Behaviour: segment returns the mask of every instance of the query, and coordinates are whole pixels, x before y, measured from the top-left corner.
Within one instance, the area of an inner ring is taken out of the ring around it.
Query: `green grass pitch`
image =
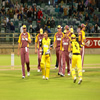
[[[67,76],[67,72],[65,77],[61,77],[57,75],[59,69],[55,70],[54,67],[56,59],[55,55],[52,55],[51,59],[52,63],[51,61],[50,79],[48,80],[43,80],[42,77],[41,73],[38,73],[36,68],[37,64],[37,55],[30,55],[31,73],[30,77],[25,76],[27,77],[24,79],[22,79],[21,67],[20,56],[19,58],[16,54],[15,57],[15,65],[14,69],[10,66],[11,64],[11,56],[9,55],[0,55],[0,100],[100,100],[100,55],[85,55],[84,68],[86,71],[87,72],[83,73],[83,81],[81,85],[78,85],[78,79],[76,83],[73,83],[72,77],[71,76]]]

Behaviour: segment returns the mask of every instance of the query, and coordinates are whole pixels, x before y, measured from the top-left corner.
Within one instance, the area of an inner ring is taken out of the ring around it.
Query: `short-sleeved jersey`
[[[43,50],[43,54],[44,54],[49,51],[50,51],[50,47],[52,47],[51,44],[52,46],[51,41],[51,39],[49,37],[47,40],[44,38],[43,38],[40,46],[41,46]]]
[[[64,37],[61,39],[60,48],[61,51],[65,51],[69,52],[70,40],[71,42],[71,40],[69,36],[65,37]]]
[[[78,42],[76,40],[74,43],[74,40],[71,44],[71,49],[72,53],[80,53],[80,46]]]
[[[80,45],[85,45],[85,32],[82,30],[81,30],[78,35],[80,36],[78,37]]]
[[[70,38],[71,36],[71,32],[69,31],[68,30],[67,34]]]
[[[30,34],[27,32],[25,33],[21,33],[19,37],[18,42],[19,43],[21,44],[21,48],[29,47],[29,43],[23,38],[24,36],[29,40],[31,40]]]
[[[56,34],[55,32],[54,41],[55,43],[56,41],[56,48],[59,48],[60,50],[60,45],[61,39],[64,35],[62,31],[59,35],[58,31]]]
[[[36,47],[40,48],[40,44],[44,36],[43,34],[37,34],[36,38],[35,39],[35,43],[38,43],[38,46]]]

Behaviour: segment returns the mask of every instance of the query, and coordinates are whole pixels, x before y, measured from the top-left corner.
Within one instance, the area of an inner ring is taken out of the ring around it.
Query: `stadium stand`
[[[98,0],[82,0],[85,2],[80,2],[80,0],[73,0],[73,2],[69,2],[72,0],[67,0],[67,4],[65,1],[66,0],[55,0],[59,2],[55,2],[51,4],[50,5],[42,1],[46,1],[44,0],[40,0],[43,2],[37,2],[37,0],[17,0],[19,1],[11,0],[2,0],[4,1],[0,3],[1,4],[0,9],[0,32],[3,33],[11,33],[10,26],[11,26],[11,22],[13,22],[15,29],[14,33],[20,33],[20,28],[22,24],[26,24],[28,30],[30,25],[34,28],[34,32],[37,32],[36,28],[39,23],[40,25],[40,26],[47,30],[48,29],[51,31],[49,32],[55,33],[56,31],[56,27],[59,23],[64,28],[65,25],[73,26],[73,27],[76,33],[77,32],[77,28],[83,23],[87,24],[88,30],[85,30],[89,33],[99,33],[100,31],[100,6]],[[47,22],[47,21],[49,17],[51,21],[52,16],[54,19],[55,23],[55,27],[51,28],[50,27],[44,28],[44,27]],[[46,22],[42,22],[42,24],[41,23],[41,21],[44,21]],[[46,19],[44,20],[44,17],[46,17]],[[88,17],[88,18],[86,17],[87,15]],[[43,24],[44,23],[44,25],[41,25]]]

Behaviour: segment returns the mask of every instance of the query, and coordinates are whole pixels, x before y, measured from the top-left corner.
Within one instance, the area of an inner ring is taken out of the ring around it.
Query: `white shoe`
[[[48,77],[46,77],[46,80],[48,80]]]
[[[74,84],[76,81],[76,77],[74,77],[74,82],[73,80]]]
[[[85,70],[82,70],[82,72],[85,72]]]
[[[78,83],[80,85],[82,83],[82,79],[80,79]]]
[[[27,72],[27,76],[29,77],[30,76],[30,72]]]
[[[58,67],[55,67],[56,70]]]
[[[67,68],[68,67],[64,68],[67,69]]]
[[[26,78],[24,77],[26,76],[22,76],[22,79]]]
[[[66,75],[62,74],[61,73],[61,77],[64,77]]]
[[[39,70],[38,68],[37,72],[41,72],[40,68]]]
[[[70,76],[70,72],[69,71],[68,76]]]
[[[41,78],[45,79],[45,76],[44,76]]]

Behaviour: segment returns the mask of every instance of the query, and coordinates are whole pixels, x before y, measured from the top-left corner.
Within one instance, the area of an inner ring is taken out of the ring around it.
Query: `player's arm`
[[[18,53],[17,53],[19,57],[19,52],[21,45],[21,36],[20,34],[18,41]]]
[[[69,49],[68,47],[69,51],[69,57],[71,60],[72,56],[72,50],[73,46],[72,48],[72,42],[69,43]]]
[[[62,40],[61,38],[60,47],[60,51],[62,51]]]
[[[56,35],[55,33],[54,39],[54,43],[53,46],[55,50],[56,47]]]
[[[27,42],[30,43],[31,43],[31,38],[29,32],[28,34],[28,38]]]
[[[35,53],[37,53],[37,48],[38,38],[38,34],[35,39]]]

